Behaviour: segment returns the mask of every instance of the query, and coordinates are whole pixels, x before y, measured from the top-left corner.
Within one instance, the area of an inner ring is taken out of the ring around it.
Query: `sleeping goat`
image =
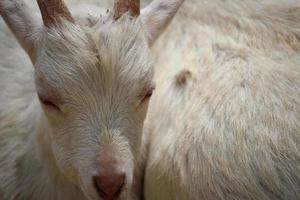
[[[173,21],[153,47],[155,62],[155,75],[156,89],[151,99],[145,124],[143,139],[146,152],[145,189],[146,200],[300,200],[300,1],[290,0],[266,0],[262,1],[238,0],[227,1],[221,0],[185,0]]]
[[[41,15],[37,14],[21,0],[0,0],[0,14],[20,44],[27,53],[30,59],[15,42],[4,25],[0,23],[0,192],[0,200],[91,200],[138,199],[142,184],[137,181],[141,176],[138,163],[141,145],[143,122],[147,113],[148,102],[154,88],[153,77],[153,67],[149,47],[164,29],[178,9],[181,3],[179,2],[166,7],[163,0],[157,0],[140,12],[139,0],[115,0],[113,12],[109,11],[95,15],[85,15],[84,19],[75,19],[62,0],[37,0]]]

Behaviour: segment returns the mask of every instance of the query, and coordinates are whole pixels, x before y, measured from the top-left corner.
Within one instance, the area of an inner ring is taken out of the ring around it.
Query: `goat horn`
[[[73,23],[75,22],[70,12],[66,6],[63,0],[37,0],[38,5],[40,9],[44,25],[48,27],[49,27],[54,24],[61,18],[63,18]]]
[[[114,7],[114,19],[116,20],[120,18],[124,13],[129,12],[131,16],[135,17],[139,16],[140,12],[140,0],[115,0]]]

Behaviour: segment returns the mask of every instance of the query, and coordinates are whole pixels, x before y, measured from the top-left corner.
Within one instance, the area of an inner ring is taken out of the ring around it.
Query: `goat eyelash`
[[[156,87],[151,87],[147,92],[142,98],[141,103],[145,102],[145,101],[149,100],[152,95],[155,88]]]
[[[39,99],[42,104],[47,107],[50,107],[56,110],[61,111],[61,109],[55,104],[50,100],[47,99],[39,96]]]
[[[142,100],[142,102],[143,102],[151,97],[153,92],[152,91],[150,92],[145,95],[144,96]]]

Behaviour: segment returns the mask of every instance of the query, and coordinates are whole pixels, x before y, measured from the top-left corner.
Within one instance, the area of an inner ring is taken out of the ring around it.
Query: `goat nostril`
[[[106,171],[103,171],[103,173],[100,173],[94,176],[93,177],[93,181],[96,188],[99,194],[102,198],[106,198],[108,199],[115,198],[119,196],[122,190],[125,180],[125,174],[121,173],[114,173]]]

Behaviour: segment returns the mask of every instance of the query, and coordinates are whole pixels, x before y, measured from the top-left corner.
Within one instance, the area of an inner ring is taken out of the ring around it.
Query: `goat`
[[[140,4],[138,0],[116,0],[113,11],[101,13],[96,18],[79,13],[80,19],[75,19],[62,0],[37,0],[42,17],[40,17],[21,0],[0,0],[0,14],[30,59],[16,43],[2,24],[0,34],[0,153],[0,200],[7,200],[84,200],[138,199],[141,193],[140,175],[138,162],[140,153],[143,123],[154,86],[152,79],[154,70],[149,48],[174,16],[182,1],[174,0],[171,6],[166,7],[164,1],[156,0],[140,12]]]
[[[300,200],[300,6],[299,1],[269,0],[260,1],[186,0],[167,29],[152,48],[155,61],[155,75],[156,89],[152,96],[144,126],[143,143],[146,153],[144,158],[146,162],[144,192],[146,200],[281,200]]]

